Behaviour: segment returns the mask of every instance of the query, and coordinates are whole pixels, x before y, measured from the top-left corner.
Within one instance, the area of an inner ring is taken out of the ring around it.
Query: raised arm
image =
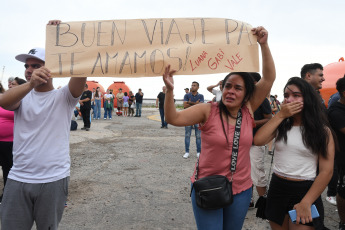
[[[72,78],[71,78],[68,85],[69,85],[69,89],[73,97],[76,98],[80,96],[83,93],[86,82],[87,77],[78,78],[80,77],[74,77]],[[89,97],[87,101],[90,100]]]
[[[34,88],[39,85],[47,83],[48,80],[50,76],[50,72],[47,68],[43,67],[40,68],[35,70],[34,70],[31,76],[30,82],[26,83],[10,89],[5,92],[4,94],[0,94],[0,106],[7,110],[13,110],[17,109],[20,105],[22,99]]]
[[[253,95],[250,100],[250,104],[254,112],[258,108],[263,101],[266,96],[270,91],[274,81],[276,77],[276,73],[273,58],[270,51],[267,40],[268,40],[268,34],[267,30],[263,27],[252,28],[253,35],[257,35],[257,40],[260,46],[262,55],[262,78],[256,85]]]
[[[215,85],[211,85],[207,87],[207,90],[211,93],[212,93],[212,89],[220,85],[221,85],[222,81],[219,81],[218,84]]]
[[[177,126],[188,126],[193,125],[199,123],[205,123],[209,114],[211,107],[211,103],[202,103],[180,111],[176,111],[173,92],[174,88],[173,74],[177,71],[173,70],[170,70],[170,64],[165,69],[163,76],[163,80],[166,86],[166,91],[164,107],[166,121],[170,124]]]

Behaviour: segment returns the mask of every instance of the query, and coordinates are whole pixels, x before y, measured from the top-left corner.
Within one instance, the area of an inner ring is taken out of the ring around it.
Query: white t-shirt
[[[306,148],[303,142],[301,133],[300,126],[293,126],[287,133],[287,144],[282,140],[275,142],[274,165],[273,169],[276,174],[286,177],[298,179],[309,180],[314,180],[316,176],[317,167],[318,161],[318,155],[312,153],[310,149]]]
[[[222,91],[214,89],[212,89],[212,94],[216,96],[216,102],[219,102],[221,100],[222,96]]]
[[[59,90],[54,90],[47,92],[37,92],[33,90],[22,99],[21,104],[14,114],[14,134],[13,157],[13,166],[9,173],[8,178],[18,181],[28,183],[45,183],[57,181],[70,175],[69,139],[72,113],[79,99],[72,96],[67,85]]]

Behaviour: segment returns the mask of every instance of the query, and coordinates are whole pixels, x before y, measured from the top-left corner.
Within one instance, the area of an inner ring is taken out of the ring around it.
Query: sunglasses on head
[[[30,64],[26,64],[24,65],[25,69],[29,69],[27,68],[32,67],[33,69],[37,69],[41,67],[43,65],[38,64],[34,64],[28,65]]]

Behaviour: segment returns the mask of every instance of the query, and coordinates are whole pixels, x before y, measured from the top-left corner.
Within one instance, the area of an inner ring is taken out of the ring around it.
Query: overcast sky
[[[0,25],[0,77],[3,84],[7,88],[7,79],[11,76],[16,76],[24,78],[24,64],[13,59],[17,54],[26,53],[33,47],[45,47],[45,25],[51,19],[59,19],[63,21],[80,21],[126,19],[159,18],[187,18],[192,17],[225,18],[234,19],[246,22],[254,26],[264,26],[269,32],[269,43],[276,66],[277,78],[270,93],[279,95],[279,99],[282,100],[282,89],[289,77],[298,76],[302,66],[307,63],[318,62],[325,66],[336,61],[345,56],[345,39],[344,18],[345,0],[335,0],[323,1],[319,0],[309,1],[294,0],[286,1],[277,1],[243,0],[239,1],[225,0],[214,0],[210,1],[200,0],[173,0],[169,1],[137,0],[110,1],[72,0],[46,1],[40,0],[32,1],[18,0],[2,1],[0,12],[1,16]],[[159,77],[151,78],[89,78],[89,80],[97,80],[106,88],[115,81],[124,81],[135,93],[138,88],[142,88],[146,98],[155,98],[163,85],[163,80]],[[217,75],[181,76],[175,76],[175,95],[177,99],[183,98],[184,93],[183,89],[190,86],[192,81],[197,80],[200,84],[200,91],[208,100],[214,97],[206,90],[207,86],[214,84],[223,79],[226,74],[215,74]],[[65,85],[69,79],[54,79],[54,86]]]

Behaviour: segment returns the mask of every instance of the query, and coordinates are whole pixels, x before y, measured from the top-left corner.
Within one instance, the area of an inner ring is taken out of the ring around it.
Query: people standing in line
[[[182,157],[186,159],[190,156],[189,150],[190,144],[190,140],[192,129],[193,127],[195,130],[196,143],[197,151],[197,156],[198,158],[201,152],[201,132],[199,129],[199,124],[197,123],[198,124],[188,125],[190,126],[185,126],[185,153]],[[190,89],[191,93],[185,94],[184,99],[184,109],[190,108],[192,106],[196,105],[200,103],[204,103],[204,97],[203,95],[198,93],[199,86],[199,82],[193,81]]]
[[[107,89],[107,94],[104,95],[104,111],[105,109],[104,116],[104,120],[108,119],[106,118],[108,117],[110,121],[112,118],[112,114],[114,103],[113,105],[114,97],[114,96],[111,89]]]
[[[122,92],[122,88],[119,88],[119,91],[116,96],[117,102],[117,110],[122,112],[123,105],[123,101],[124,93]]]
[[[266,189],[268,182],[268,178],[266,177],[265,166],[265,155],[268,149],[268,145],[257,146],[253,144],[250,149],[251,172],[251,176],[253,184],[256,188],[259,198],[264,196],[266,193]],[[255,110],[254,115],[255,128],[253,130],[253,137],[257,130],[271,119],[272,115],[270,103],[266,97],[262,104]],[[253,78],[255,85],[262,79],[259,73],[249,73]],[[254,202],[252,198],[250,206],[254,207]]]
[[[97,87],[95,92],[94,95],[94,102],[95,104],[94,109],[94,113],[93,117],[94,119],[98,119],[99,121],[101,114],[101,106],[102,94],[100,90],[100,87]]]
[[[128,100],[129,106],[129,116],[133,116],[132,117],[134,116],[134,108],[133,108],[135,105],[135,97],[132,91],[129,91],[129,102]]]
[[[222,81],[219,81],[216,85],[212,85],[207,87],[207,90],[214,95],[215,95],[215,97],[213,101],[219,102],[221,100],[222,94]],[[219,85],[219,90],[215,89],[214,88],[218,87]]]
[[[128,96],[127,92],[124,92],[123,100],[124,116],[125,117],[129,116],[128,115],[129,100],[129,96]]]
[[[67,85],[58,90],[54,89],[50,72],[45,66],[45,49],[35,48],[30,50],[28,54],[17,55],[16,59],[25,63],[25,76],[28,82],[13,88],[0,95],[0,106],[9,110],[14,110],[14,129],[13,166],[8,176],[1,205],[1,229],[31,229],[35,221],[38,229],[57,229],[62,216],[67,197],[70,172],[69,139],[72,112],[82,93],[86,82],[86,78],[71,78]],[[48,25],[57,25],[60,21],[50,21]]]
[[[80,107],[80,111],[82,115],[84,125],[85,126],[80,129],[82,130],[90,131],[91,121],[91,114],[90,116],[91,106],[92,93],[89,89],[88,91],[88,86],[89,85],[85,84],[84,92],[83,92],[81,97],[79,101]]]
[[[160,108],[159,109],[161,120],[161,128],[168,128],[168,124],[165,120],[164,109],[164,104],[165,98],[166,86],[163,86],[162,88],[162,92],[159,93],[156,100],[156,108]]]
[[[225,208],[213,210],[202,209],[196,205],[194,188],[191,195],[194,214],[198,230],[209,229],[224,229],[241,230],[251,198],[252,186],[250,171],[250,160],[249,151],[252,144],[254,121],[252,111],[257,109],[263,101],[270,90],[275,79],[275,69],[274,64],[267,41],[268,33],[263,27],[253,28],[252,32],[256,35],[261,48],[263,64],[263,76],[259,83],[255,85],[252,79],[248,73],[241,72],[228,74],[223,81],[223,92],[222,99],[219,103],[215,102],[209,103],[200,103],[182,111],[176,111],[173,99],[173,78],[174,70],[170,70],[170,65],[165,70],[163,79],[167,87],[165,105],[166,119],[169,124],[177,126],[188,126],[196,124],[201,124],[202,140],[202,148],[199,163],[198,178],[214,175],[221,175],[225,176],[232,182],[233,198],[233,203]],[[242,122],[240,134],[237,164],[235,173],[232,174],[230,170],[231,158],[231,152],[236,122],[239,111],[242,111]],[[195,180],[195,170],[194,175],[190,178],[193,184]]]
[[[323,220],[324,213],[321,195],[332,177],[334,158],[334,142],[332,132],[316,91],[305,81],[298,77],[294,77],[289,79],[284,88],[284,97],[285,99],[280,112],[258,130],[254,138],[254,145],[260,145],[264,144],[276,137],[274,164],[272,177],[267,197],[266,210],[265,214],[270,223],[272,229],[295,229],[293,224],[289,218],[288,211],[295,208],[297,216],[296,223],[301,223],[310,226],[302,229],[317,229],[317,220]],[[311,204],[315,204],[320,215],[320,218],[312,219],[311,210]]]
[[[143,93],[141,88],[140,87],[138,91],[135,95],[136,111],[135,117],[141,117],[142,107],[143,97],[144,93]]]
[[[339,177],[337,188],[336,201],[338,212],[339,218],[340,216],[339,230],[345,230],[345,141],[344,143],[345,137],[345,74],[344,77],[339,79],[336,83],[336,88],[339,94],[340,98],[339,100],[334,102],[329,106],[328,111],[328,117],[331,125],[337,137],[339,146],[336,150],[335,155],[335,164],[336,164],[338,179]]]

